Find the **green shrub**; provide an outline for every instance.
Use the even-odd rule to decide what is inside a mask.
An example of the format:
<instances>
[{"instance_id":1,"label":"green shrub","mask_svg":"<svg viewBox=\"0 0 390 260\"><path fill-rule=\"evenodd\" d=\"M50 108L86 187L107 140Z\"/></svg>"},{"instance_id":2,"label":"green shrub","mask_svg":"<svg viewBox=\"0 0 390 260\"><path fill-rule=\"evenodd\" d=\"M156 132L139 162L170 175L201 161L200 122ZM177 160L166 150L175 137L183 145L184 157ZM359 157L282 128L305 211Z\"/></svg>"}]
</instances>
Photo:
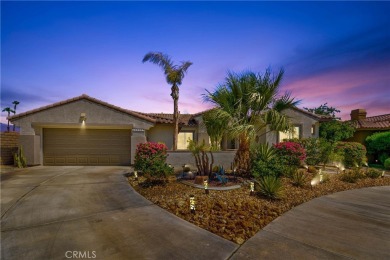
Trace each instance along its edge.
<instances>
[{"instance_id":1,"label":"green shrub","mask_svg":"<svg viewBox=\"0 0 390 260\"><path fill-rule=\"evenodd\" d=\"M17 151L14 155L14 166L16 166L18 168L23 168L27 167L27 160L25 156L24 155L23 147L21 146L19 146Z\"/></svg>"},{"instance_id":2,"label":"green shrub","mask_svg":"<svg viewBox=\"0 0 390 260\"><path fill-rule=\"evenodd\" d=\"M146 143L141 143L137 145L135 157L134 166L135 170L140 171L144 174L145 177L149 180L153 178L159 178L166 179L169 175L173 173L173 169L167 165L166 160L167 156L167 148L165 144L148 142Z\"/></svg>"},{"instance_id":3,"label":"green shrub","mask_svg":"<svg viewBox=\"0 0 390 260\"><path fill-rule=\"evenodd\" d=\"M274 148L265 144L262 144L251 147L251 172L254 177L258 179L265 176L272 176L279 177L284 174L285 166L280 157L276 156L276 152Z\"/></svg>"},{"instance_id":4,"label":"green shrub","mask_svg":"<svg viewBox=\"0 0 390 260\"><path fill-rule=\"evenodd\" d=\"M314 174L318 172L318 170L313 166L308 166L308 171L309 173L313 173Z\"/></svg>"},{"instance_id":5,"label":"green shrub","mask_svg":"<svg viewBox=\"0 0 390 260\"><path fill-rule=\"evenodd\" d=\"M293 185L297 186L298 187L303 187L305 184L307 177L306 172L302 170L298 170L294 172L291 177Z\"/></svg>"},{"instance_id":6,"label":"green shrub","mask_svg":"<svg viewBox=\"0 0 390 260\"><path fill-rule=\"evenodd\" d=\"M264 176L257 181L255 182L259 185L256 185L256 190L257 190L264 196L271 199L278 199L282 197L283 195L283 187L282 183L280 179L274 176Z\"/></svg>"},{"instance_id":7,"label":"green shrub","mask_svg":"<svg viewBox=\"0 0 390 260\"><path fill-rule=\"evenodd\" d=\"M353 168L354 169L344 171L342 174L341 173L339 179L345 182L354 183L358 181L360 179L365 178L365 174L364 174L363 170L357 167Z\"/></svg>"},{"instance_id":8,"label":"green shrub","mask_svg":"<svg viewBox=\"0 0 390 260\"><path fill-rule=\"evenodd\" d=\"M362 166L365 162L366 164L366 150L365 146L359 143L355 142L338 142L336 148L336 152L341 153L343 154L344 158L344 165L347 167L351 167Z\"/></svg>"},{"instance_id":9,"label":"green shrub","mask_svg":"<svg viewBox=\"0 0 390 260\"><path fill-rule=\"evenodd\" d=\"M377 178L381 177L382 173L382 172L376 169L369 168L365 173L366 176L370 178Z\"/></svg>"},{"instance_id":10,"label":"green shrub","mask_svg":"<svg viewBox=\"0 0 390 260\"><path fill-rule=\"evenodd\" d=\"M381 154L380 154L378 158L379 160L382 164L383 165L384 165L386 160L389 158L390 158L389 154L383 153Z\"/></svg>"},{"instance_id":11,"label":"green shrub","mask_svg":"<svg viewBox=\"0 0 390 260\"><path fill-rule=\"evenodd\" d=\"M296 175L297 170L298 172L298 167L294 166L287 166L283 168L283 176L290 178L292 178L295 173Z\"/></svg>"},{"instance_id":12,"label":"green shrub","mask_svg":"<svg viewBox=\"0 0 390 260\"><path fill-rule=\"evenodd\" d=\"M306 153L304 148L299 143L295 142L281 142L273 145L276 150L277 155L283 160L286 161L286 164L291 165L299 166L305 161L306 157Z\"/></svg>"},{"instance_id":13,"label":"green shrub","mask_svg":"<svg viewBox=\"0 0 390 260\"><path fill-rule=\"evenodd\" d=\"M212 172L219 172L219 166L215 166L212 168Z\"/></svg>"},{"instance_id":14,"label":"green shrub","mask_svg":"<svg viewBox=\"0 0 390 260\"><path fill-rule=\"evenodd\" d=\"M390 158L389 158L385 160L384 165L385 169L390 170Z\"/></svg>"},{"instance_id":15,"label":"green shrub","mask_svg":"<svg viewBox=\"0 0 390 260\"><path fill-rule=\"evenodd\" d=\"M373 155L377 158L384 161L381 161L382 164L386 160L385 156L390 157L390 131L385 131L387 132L382 132L376 133L366 138L367 148L368 153ZM381 155L385 157L380 158Z\"/></svg>"}]
</instances>

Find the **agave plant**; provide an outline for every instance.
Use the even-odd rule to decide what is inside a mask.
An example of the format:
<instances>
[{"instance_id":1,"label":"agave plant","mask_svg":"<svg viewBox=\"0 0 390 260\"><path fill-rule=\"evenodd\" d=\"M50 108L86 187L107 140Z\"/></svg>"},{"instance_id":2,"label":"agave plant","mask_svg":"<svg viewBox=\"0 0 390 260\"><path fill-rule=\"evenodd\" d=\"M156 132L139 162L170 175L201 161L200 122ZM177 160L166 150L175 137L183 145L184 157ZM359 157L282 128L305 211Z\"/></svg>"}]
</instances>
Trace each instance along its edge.
<instances>
[{"instance_id":1,"label":"agave plant","mask_svg":"<svg viewBox=\"0 0 390 260\"><path fill-rule=\"evenodd\" d=\"M259 185L255 185L257 186L257 190L264 196L271 199L278 199L282 197L284 192L283 184L282 183L280 179L274 176L265 176L258 181L255 182Z\"/></svg>"}]
</instances>

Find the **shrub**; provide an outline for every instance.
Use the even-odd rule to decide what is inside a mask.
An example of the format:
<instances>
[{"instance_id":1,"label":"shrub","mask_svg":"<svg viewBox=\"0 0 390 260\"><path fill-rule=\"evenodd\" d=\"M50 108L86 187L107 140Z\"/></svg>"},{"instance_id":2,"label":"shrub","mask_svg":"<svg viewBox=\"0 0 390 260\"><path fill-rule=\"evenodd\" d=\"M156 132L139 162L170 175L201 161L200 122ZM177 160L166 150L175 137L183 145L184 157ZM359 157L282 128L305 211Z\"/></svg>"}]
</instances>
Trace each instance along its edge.
<instances>
[{"instance_id":1,"label":"shrub","mask_svg":"<svg viewBox=\"0 0 390 260\"><path fill-rule=\"evenodd\" d=\"M390 158L390 155L386 153L381 153L383 154L380 154L378 158L380 162L384 165L385 161L389 158Z\"/></svg>"},{"instance_id":2,"label":"shrub","mask_svg":"<svg viewBox=\"0 0 390 260\"><path fill-rule=\"evenodd\" d=\"M167 165L166 160L167 156L167 148L165 144L148 142L146 143L141 143L137 145L135 157L134 166L135 170L141 171L147 179L156 178L165 178L172 174L173 169Z\"/></svg>"},{"instance_id":3,"label":"shrub","mask_svg":"<svg viewBox=\"0 0 390 260\"><path fill-rule=\"evenodd\" d=\"M304 149L299 143L295 142L282 142L274 145L277 155L279 155L282 159L282 160L286 161L286 164L291 165L299 166L303 163L306 158L306 153Z\"/></svg>"},{"instance_id":4,"label":"shrub","mask_svg":"<svg viewBox=\"0 0 390 260\"><path fill-rule=\"evenodd\" d=\"M282 183L279 178L278 178L274 176L264 176L257 181L255 182L259 185L256 185L256 189L264 196L271 199L278 199L282 197L283 195L283 187Z\"/></svg>"},{"instance_id":5,"label":"shrub","mask_svg":"<svg viewBox=\"0 0 390 260\"><path fill-rule=\"evenodd\" d=\"M376 169L369 168L365 173L366 176L370 178L377 178L381 177L382 173L382 172Z\"/></svg>"},{"instance_id":6,"label":"shrub","mask_svg":"<svg viewBox=\"0 0 390 260\"><path fill-rule=\"evenodd\" d=\"M390 158L389 158L385 160L384 165L385 169L386 169L390 170Z\"/></svg>"},{"instance_id":7,"label":"shrub","mask_svg":"<svg viewBox=\"0 0 390 260\"><path fill-rule=\"evenodd\" d=\"M284 174L285 169L284 164L281 160L281 158L277 156L275 148L266 144L262 144L251 147L251 171L252 175L256 178L260 178L266 176L272 176L279 177Z\"/></svg>"},{"instance_id":8,"label":"shrub","mask_svg":"<svg viewBox=\"0 0 390 260\"><path fill-rule=\"evenodd\" d=\"M293 185L297 186L298 187L303 187L305 184L307 176L306 175L305 171L301 170L296 170L292 175L291 177Z\"/></svg>"},{"instance_id":9,"label":"shrub","mask_svg":"<svg viewBox=\"0 0 390 260\"><path fill-rule=\"evenodd\" d=\"M336 148L336 152L343 153L344 157L344 165L347 167L351 167L362 166L366 161L366 150L365 146L359 143L355 142L338 142Z\"/></svg>"},{"instance_id":10,"label":"shrub","mask_svg":"<svg viewBox=\"0 0 390 260\"><path fill-rule=\"evenodd\" d=\"M214 166L212 170L212 172L219 172L219 166Z\"/></svg>"},{"instance_id":11,"label":"shrub","mask_svg":"<svg viewBox=\"0 0 390 260\"><path fill-rule=\"evenodd\" d=\"M379 132L367 137L366 140L368 153L374 155L376 158L382 159L381 163L385 163L384 162L386 158L383 157L381 158L378 156L384 155L388 157L390 157L390 131L385 131L387 132Z\"/></svg>"},{"instance_id":12,"label":"shrub","mask_svg":"<svg viewBox=\"0 0 390 260\"><path fill-rule=\"evenodd\" d=\"M347 170L342 173L339 178L343 181L345 182L354 183L358 181L360 179L364 178L365 176L364 172L359 168L357 167L354 168L350 170Z\"/></svg>"}]
</instances>

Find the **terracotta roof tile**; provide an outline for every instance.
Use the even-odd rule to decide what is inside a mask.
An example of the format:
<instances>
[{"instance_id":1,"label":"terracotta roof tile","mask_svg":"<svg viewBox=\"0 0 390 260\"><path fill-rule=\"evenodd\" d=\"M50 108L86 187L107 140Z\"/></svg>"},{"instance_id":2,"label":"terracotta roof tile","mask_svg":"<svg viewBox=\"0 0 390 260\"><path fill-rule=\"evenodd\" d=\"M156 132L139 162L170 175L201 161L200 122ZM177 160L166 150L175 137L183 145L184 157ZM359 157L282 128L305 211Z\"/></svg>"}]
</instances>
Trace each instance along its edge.
<instances>
[{"instance_id":1,"label":"terracotta roof tile","mask_svg":"<svg viewBox=\"0 0 390 260\"><path fill-rule=\"evenodd\" d=\"M382 130L390 129L390 114L383 114L385 115L380 115L376 116L368 117L367 118L358 120L350 121L348 122L352 122L357 129L362 129L360 130L368 129L366 130L377 129L384 129Z\"/></svg>"}]
</instances>

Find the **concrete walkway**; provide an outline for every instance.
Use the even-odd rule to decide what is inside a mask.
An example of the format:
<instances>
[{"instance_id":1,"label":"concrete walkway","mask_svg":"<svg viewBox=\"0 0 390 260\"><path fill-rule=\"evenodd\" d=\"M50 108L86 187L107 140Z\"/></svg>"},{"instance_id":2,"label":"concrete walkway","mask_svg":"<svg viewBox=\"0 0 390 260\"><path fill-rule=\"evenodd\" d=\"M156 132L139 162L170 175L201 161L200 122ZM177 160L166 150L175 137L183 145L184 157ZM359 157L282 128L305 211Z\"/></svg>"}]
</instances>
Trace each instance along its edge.
<instances>
[{"instance_id":1,"label":"concrete walkway","mask_svg":"<svg viewBox=\"0 0 390 260\"><path fill-rule=\"evenodd\" d=\"M390 186L386 187L376 187L345 191L318 198L296 207L272 222L241 246L231 259L390 259Z\"/></svg>"},{"instance_id":2,"label":"concrete walkway","mask_svg":"<svg viewBox=\"0 0 390 260\"><path fill-rule=\"evenodd\" d=\"M129 185L123 175L129 171L129 167L34 167L15 172L1 173L1 259L61 259L74 258L117 259L288 259L390 259L390 187L378 187L347 191L315 199L295 208L274 221L240 247L235 244L182 220L153 204L134 191Z\"/></svg>"}]
</instances>

